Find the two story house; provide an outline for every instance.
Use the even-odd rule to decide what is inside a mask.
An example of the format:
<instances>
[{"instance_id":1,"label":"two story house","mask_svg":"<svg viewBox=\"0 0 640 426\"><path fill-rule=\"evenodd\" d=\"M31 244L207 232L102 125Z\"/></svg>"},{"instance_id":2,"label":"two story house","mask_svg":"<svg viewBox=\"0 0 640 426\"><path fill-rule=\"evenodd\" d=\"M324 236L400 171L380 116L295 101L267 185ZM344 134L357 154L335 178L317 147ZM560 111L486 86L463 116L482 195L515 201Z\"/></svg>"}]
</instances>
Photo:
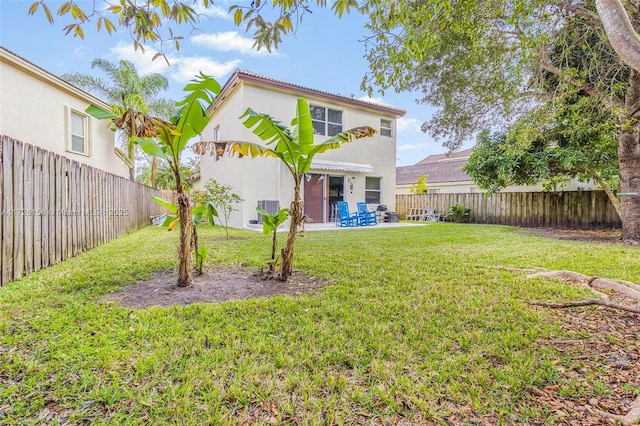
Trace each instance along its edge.
<instances>
[{"instance_id":1,"label":"two story house","mask_svg":"<svg viewBox=\"0 0 640 426\"><path fill-rule=\"evenodd\" d=\"M211 110L211 121L201 136L203 141L233 140L260 143L260 139L244 126L239 118L249 108L261 113L265 113L288 125L296 115L296 98L303 97L309 101L317 143L348 129L365 125L378 129L379 133L373 137L359 140L315 156L310 172L304 178L303 186L304 212L315 223L334 221L336 202L348 201L354 210L357 201L366 201L372 210L382 203L392 210L395 206L395 194L396 120L406 113L402 109L317 90L269 78L244 70L236 70L226 83ZM255 210L257 205L274 209L278 205L288 208L293 198L293 180L282 162L273 158L229 158L206 154L200 158L200 173L194 183L194 189L201 189L210 178L222 184L231 186L245 201L232 216L229 225L240 228L261 219Z\"/></svg>"},{"instance_id":2,"label":"two story house","mask_svg":"<svg viewBox=\"0 0 640 426\"><path fill-rule=\"evenodd\" d=\"M114 135L110 130L106 121L99 121L83 112L92 103L108 110L109 104L83 91L10 51L0 46L0 130L0 134L48 150L75 161L104 170L119 176L128 177L128 168L114 150L115 146Z\"/></svg>"}]
</instances>

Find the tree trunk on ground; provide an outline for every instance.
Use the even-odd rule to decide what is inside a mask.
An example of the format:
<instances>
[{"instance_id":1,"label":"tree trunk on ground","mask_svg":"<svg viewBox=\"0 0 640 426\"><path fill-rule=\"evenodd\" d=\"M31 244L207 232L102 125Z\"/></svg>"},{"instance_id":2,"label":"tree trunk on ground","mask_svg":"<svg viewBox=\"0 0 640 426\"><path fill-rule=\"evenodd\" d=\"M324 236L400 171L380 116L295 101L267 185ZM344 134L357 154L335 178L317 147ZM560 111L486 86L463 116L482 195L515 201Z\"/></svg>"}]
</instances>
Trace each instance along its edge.
<instances>
[{"instance_id":1,"label":"tree trunk on ground","mask_svg":"<svg viewBox=\"0 0 640 426\"><path fill-rule=\"evenodd\" d=\"M626 241L640 242L640 195L640 149L638 133L640 127L637 117L640 113L637 108L640 103L640 73L632 70L625 98L625 105L629 115L625 117L619 136L618 145L618 150L620 174L620 192L624 194L619 197L620 203L620 215L622 222L622 238Z\"/></svg>"},{"instance_id":2,"label":"tree trunk on ground","mask_svg":"<svg viewBox=\"0 0 640 426\"><path fill-rule=\"evenodd\" d=\"M191 208L188 196L184 192L181 184L178 184L178 192L177 197L178 211L180 223L180 237L178 253L179 265L177 287L187 287L193 284L193 277L191 253L191 245L192 229L193 225L191 215Z\"/></svg>"},{"instance_id":3,"label":"tree trunk on ground","mask_svg":"<svg viewBox=\"0 0 640 426\"><path fill-rule=\"evenodd\" d=\"M303 203L300 197L300 181L298 180L295 187L294 199L291 205L291 220L289 232L288 232L286 245L281 252L281 266L279 279L284 282L287 281L292 272L292 266L294 251L294 246L297 234L297 228L302 221L303 213Z\"/></svg>"}]
</instances>

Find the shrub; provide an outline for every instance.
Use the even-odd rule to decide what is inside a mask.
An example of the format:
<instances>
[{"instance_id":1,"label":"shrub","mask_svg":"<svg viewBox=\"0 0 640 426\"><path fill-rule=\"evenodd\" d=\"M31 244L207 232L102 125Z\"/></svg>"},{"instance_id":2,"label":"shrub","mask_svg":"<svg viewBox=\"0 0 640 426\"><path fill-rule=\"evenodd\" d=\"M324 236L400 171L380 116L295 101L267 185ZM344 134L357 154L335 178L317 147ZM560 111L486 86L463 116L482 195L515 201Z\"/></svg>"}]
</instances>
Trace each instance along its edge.
<instances>
[{"instance_id":1,"label":"shrub","mask_svg":"<svg viewBox=\"0 0 640 426\"><path fill-rule=\"evenodd\" d=\"M461 205L453 205L447 215L447 219L457 223L465 223L469 221L471 209L465 207Z\"/></svg>"}]
</instances>

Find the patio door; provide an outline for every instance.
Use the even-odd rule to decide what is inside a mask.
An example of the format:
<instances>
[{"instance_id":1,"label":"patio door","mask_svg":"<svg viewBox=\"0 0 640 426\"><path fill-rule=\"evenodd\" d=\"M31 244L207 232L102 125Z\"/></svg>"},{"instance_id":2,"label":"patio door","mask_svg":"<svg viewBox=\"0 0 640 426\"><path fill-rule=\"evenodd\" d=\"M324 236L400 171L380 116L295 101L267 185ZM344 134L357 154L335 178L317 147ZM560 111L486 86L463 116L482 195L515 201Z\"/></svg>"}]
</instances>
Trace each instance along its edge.
<instances>
[{"instance_id":1,"label":"patio door","mask_svg":"<svg viewBox=\"0 0 640 426\"><path fill-rule=\"evenodd\" d=\"M326 190L327 182L326 175L322 174L310 174L305 174L304 181L304 213L316 223L321 223L325 222L326 214Z\"/></svg>"},{"instance_id":2,"label":"patio door","mask_svg":"<svg viewBox=\"0 0 640 426\"><path fill-rule=\"evenodd\" d=\"M311 218L316 223L331 222L336 220L337 214L337 201L344 201L344 193L345 177L336 175L315 174L311 173L305 175L304 182L304 214Z\"/></svg>"}]
</instances>

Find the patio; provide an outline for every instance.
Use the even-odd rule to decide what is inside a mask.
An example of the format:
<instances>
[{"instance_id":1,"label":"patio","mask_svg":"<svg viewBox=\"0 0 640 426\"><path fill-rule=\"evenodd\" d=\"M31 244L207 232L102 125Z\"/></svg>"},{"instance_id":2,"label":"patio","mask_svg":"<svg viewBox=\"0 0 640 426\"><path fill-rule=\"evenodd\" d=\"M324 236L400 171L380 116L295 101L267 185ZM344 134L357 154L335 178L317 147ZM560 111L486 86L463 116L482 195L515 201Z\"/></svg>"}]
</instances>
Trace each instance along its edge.
<instances>
[{"instance_id":1,"label":"patio","mask_svg":"<svg viewBox=\"0 0 640 426\"><path fill-rule=\"evenodd\" d=\"M339 227L335 222L317 223L305 223L305 232L312 231L348 230L355 230L387 228L409 227L416 226L426 226L430 224L427 222L416 222L412 223L404 221L392 223L388 222L380 222L376 225L366 226L344 227ZM249 225L246 229L262 232L262 224L256 224L254 225ZM278 230L278 232L287 232L289 229L288 225L286 226L281 226Z\"/></svg>"}]
</instances>

